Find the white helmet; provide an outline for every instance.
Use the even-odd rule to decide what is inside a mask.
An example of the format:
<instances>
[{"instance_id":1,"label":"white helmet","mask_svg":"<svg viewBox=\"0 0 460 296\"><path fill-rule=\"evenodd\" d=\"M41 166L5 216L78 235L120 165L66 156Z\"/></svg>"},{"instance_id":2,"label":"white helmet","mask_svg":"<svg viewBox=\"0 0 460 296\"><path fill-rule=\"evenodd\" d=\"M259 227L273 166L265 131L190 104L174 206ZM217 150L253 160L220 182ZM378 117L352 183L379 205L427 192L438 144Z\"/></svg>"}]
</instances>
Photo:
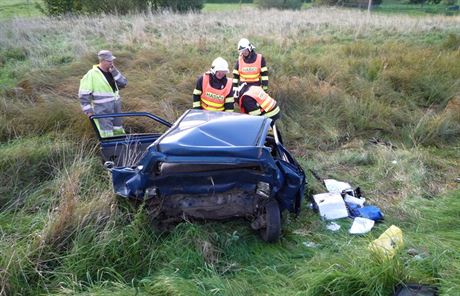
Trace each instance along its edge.
<instances>
[{"instance_id":1,"label":"white helmet","mask_svg":"<svg viewBox=\"0 0 460 296\"><path fill-rule=\"evenodd\" d=\"M227 61L221 57L217 57L212 63L211 69L211 73L214 74L218 71L224 71L228 73L229 71L229 69Z\"/></svg>"},{"instance_id":2,"label":"white helmet","mask_svg":"<svg viewBox=\"0 0 460 296\"><path fill-rule=\"evenodd\" d=\"M249 49L251 51L256 48L249 42L249 40L245 38L242 38L238 43L238 51L242 51L246 49Z\"/></svg>"}]
</instances>

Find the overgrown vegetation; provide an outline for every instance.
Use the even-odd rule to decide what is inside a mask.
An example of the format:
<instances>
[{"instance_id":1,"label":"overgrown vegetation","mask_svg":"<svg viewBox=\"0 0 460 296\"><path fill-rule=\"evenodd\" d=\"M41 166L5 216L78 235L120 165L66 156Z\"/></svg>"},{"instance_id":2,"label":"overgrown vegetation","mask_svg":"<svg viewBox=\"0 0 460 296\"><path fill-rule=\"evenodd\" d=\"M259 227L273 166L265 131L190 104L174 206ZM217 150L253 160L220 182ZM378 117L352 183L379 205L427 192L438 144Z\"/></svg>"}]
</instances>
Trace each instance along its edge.
<instances>
[{"instance_id":1,"label":"overgrown vegetation","mask_svg":"<svg viewBox=\"0 0 460 296\"><path fill-rule=\"evenodd\" d=\"M300 0L254 0L254 3L257 7L265 9L273 8L282 9L300 9L304 1Z\"/></svg>"},{"instance_id":2,"label":"overgrown vegetation","mask_svg":"<svg viewBox=\"0 0 460 296\"><path fill-rule=\"evenodd\" d=\"M358 11L334 9L314 9L303 11L286 11L245 9L204 15L167 13L100 18L84 17L64 19L19 19L0 22L0 45L2 55L0 114L0 295L107 295L354 295L390 295L397 284L415 282L437 285L441 295L457 295L460 288L460 238L455 226L459 218L460 192L458 188L460 123L460 63L458 17L420 18L376 15L371 18ZM100 48L110 48L117 57L117 66L129 78L129 85L122 93L125 111L149 111L174 122L191 104L191 94L197 76L208 69L215 56L224 56L231 66L237 57L235 45L242 36L248 37L266 58L270 71L270 93L280 104L283 112L280 124L286 143L308 173L309 185L308 194L323 192L325 188L310 174L309 168L321 176L350 182L362 188L369 202L380 207L386 218L366 236L352 236L347 232L352 221L344 219L338 232L331 232L306 203L300 217L285 217L282 239L278 244L265 244L243 221L194 223L183 222L169 232L161 233L152 228L143 205L134 205L113 195L109 178L101 165L93 132L81 110L76 97L79 78L97 61L96 54ZM403 229L405 245L392 260L382 261L368 252L367 245L393 223ZM267 21L253 23L256 17Z\"/></svg>"},{"instance_id":3,"label":"overgrown vegetation","mask_svg":"<svg viewBox=\"0 0 460 296\"><path fill-rule=\"evenodd\" d=\"M354 7L363 9L367 9L369 4L369 1L363 0L316 0L313 2L317 5L339 6L348 7ZM381 5L383 1L381 0L373 0L371 4L372 7L375 7Z\"/></svg>"},{"instance_id":4,"label":"overgrown vegetation","mask_svg":"<svg viewBox=\"0 0 460 296\"><path fill-rule=\"evenodd\" d=\"M43 0L43 5L38 5L39 8L45 15L53 16L87 14L93 15L104 14L118 14L125 15L129 13L143 13L161 10L170 10L176 12L186 12L192 10L201 10L203 7L203 0Z\"/></svg>"}]
</instances>

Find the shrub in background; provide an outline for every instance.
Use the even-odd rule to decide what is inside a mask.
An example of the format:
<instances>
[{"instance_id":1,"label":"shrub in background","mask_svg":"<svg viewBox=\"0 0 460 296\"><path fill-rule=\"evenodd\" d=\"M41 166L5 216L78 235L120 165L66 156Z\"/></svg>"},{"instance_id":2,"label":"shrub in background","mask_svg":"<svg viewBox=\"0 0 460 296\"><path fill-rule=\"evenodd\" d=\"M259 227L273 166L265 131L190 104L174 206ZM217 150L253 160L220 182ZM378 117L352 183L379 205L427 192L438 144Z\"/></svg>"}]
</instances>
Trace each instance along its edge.
<instances>
[{"instance_id":1,"label":"shrub in background","mask_svg":"<svg viewBox=\"0 0 460 296\"><path fill-rule=\"evenodd\" d=\"M87 14L97 14L101 13L112 14L120 14L124 15L133 12L147 12L151 5L150 1L140 0L77 0L81 1L82 11Z\"/></svg>"},{"instance_id":2,"label":"shrub in background","mask_svg":"<svg viewBox=\"0 0 460 296\"><path fill-rule=\"evenodd\" d=\"M302 5L303 1L301 0L254 0L254 3L257 7L265 9L275 8L280 9L300 9Z\"/></svg>"},{"instance_id":3,"label":"shrub in background","mask_svg":"<svg viewBox=\"0 0 460 296\"><path fill-rule=\"evenodd\" d=\"M163 8L170 9L173 11L177 12L198 11L202 9L203 7L203 0L163 0L161 4L162 9Z\"/></svg>"},{"instance_id":4,"label":"shrub in background","mask_svg":"<svg viewBox=\"0 0 460 296\"><path fill-rule=\"evenodd\" d=\"M233 3L253 3L253 0L205 0L206 3L218 3L222 4Z\"/></svg>"},{"instance_id":5,"label":"shrub in background","mask_svg":"<svg viewBox=\"0 0 460 296\"><path fill-rule=\"evenodd\" d=\"M314 0L314 3L318 5L323 5L332 6L336 5L339 6L352 7L367 8L368 6L368 0ZM372 0L372 6L376 6L380 5L383 1L384 0Z\"/></svg>"},{"instance_id":6,"label":"shrub in background","mask_svg":"<svg viewBox=\"0 0 460 296\"><path fill-rule=\"evenodd\" d=\"M442 1L440 0L409 0L409 4L419 4L423 6L425 4L438 4Z\"/></svg>"},{"instance_id":7,"label":"shrub in background","mask_svg":"<svg viewBox=\"0 0 460 296\"><path fill-rule=\"evenodd\" d=\"M99 14L103 13L108 14L119 14L123 15L134 12L146 12L153 10L169 9L176 12L182 12L193 11L202 9L204 0L130 0L43 0L44 6L37 5L40 11L49 16L56 16L82 14Z\"/></svg>"},{"instance_id":8,"label":"shrub in background","mask_svg":"<svg viewBox=\"0 0 460 296\"><path fill-rule=\"evenodd\" d=\"M50 16L67 15L77 14L81 12L82 8L80 0L43 0L43 6L39 5L41 4L36 3L36 7L43 13Z\"/></svg>"}]
</instances>

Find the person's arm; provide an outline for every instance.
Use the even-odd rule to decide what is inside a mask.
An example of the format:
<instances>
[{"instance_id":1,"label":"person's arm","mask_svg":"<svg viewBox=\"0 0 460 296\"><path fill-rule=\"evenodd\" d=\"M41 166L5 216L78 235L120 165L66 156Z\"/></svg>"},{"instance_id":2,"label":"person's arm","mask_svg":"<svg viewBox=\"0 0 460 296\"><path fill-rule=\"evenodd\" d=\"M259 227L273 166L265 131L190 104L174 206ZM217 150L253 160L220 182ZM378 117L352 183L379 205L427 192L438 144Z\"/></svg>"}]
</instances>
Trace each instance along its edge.
<instances>
[{"instance_id":1,"label":"person's arm","mask_svg":"<svg viewBox=\"0 0 460 296\"><path fill-rule=\"evenodd\" d=\"M128 82L127 80L115 66L109 69L109 70L113 77L118 88L120 89L125 88Z\"/></svg>"},{"instance_id":2,"label":"person's arm","mask_svg":"<svg viewBox=\"0 0 460 296\"><path fill-rule=\"evenodd\" d=\"M239 62L237 59L237 61L234 68L233 73L233 82L232 80L233 88L233 92L235 93L238 87L239 82L240 78L239 72L238 70L239 66Z\"/></svg>"},{"instance_id":3,"label":"person's arm","mask_svg":"<svg viewBox=\"0 0 460 296\"><path fill-rule=\"evenodd\" d=\"M268 90L268 67L266 66L266 62L264 57L262 55L261 64L261 84L262 88L266 91Z\"/></svg>"},{"instance_id":4,"label":"person's arm","mask_svg":"<svg viewBox=\"0 0 460 296\"><path fill-rule=\"evenodd\" d=\"M193 95L193 102L192 109L202 109L201 104L202 85L203 80L203 76L200 76L197 80L195 90L194 88Z\"/></svg>"},{"instance_id":5,"label":"person's arm","mask_svg":"<svg viewBox=\"0 0 460 296\"><path fill-rule=\"evenodd\" d=\"M90 72L87 72L80 81L80 83L78 95L80 102L81 107L83 112L88 116L94 115L94 111L91 104L92 95L93 91L92 80L92 76Z\"/></svg>"},{"instance_id":6,"label":"person's arm","mask_svg":"<svg viewBox=\"0 0 460 296\"><path fill-rule=\"evenodd\" d=\"M224 108L225 112L234 112L234 98L233 94L234 92L232 88L229 93L226 97L225 99Z\"/></svg>"},{"instance_id":7,"label":"person's arm","mask_svg":"<svg viewBox=\"0 0 460 296\"><path fill-rule=\"evenodd\" d=\"M261 111L258 105L257 104L256 100L249 96L246 95L242 95L244 96L240 98L242 106L247 114L256 116L261 115Z\"/></svg>"}]
</instances>

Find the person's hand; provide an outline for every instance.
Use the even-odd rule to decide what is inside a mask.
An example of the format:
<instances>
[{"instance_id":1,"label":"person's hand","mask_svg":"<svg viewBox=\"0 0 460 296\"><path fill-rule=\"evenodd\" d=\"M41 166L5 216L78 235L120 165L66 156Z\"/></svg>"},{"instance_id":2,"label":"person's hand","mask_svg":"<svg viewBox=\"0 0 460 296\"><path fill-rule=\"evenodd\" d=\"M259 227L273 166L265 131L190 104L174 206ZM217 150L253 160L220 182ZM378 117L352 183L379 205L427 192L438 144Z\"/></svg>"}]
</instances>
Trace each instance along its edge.
<instances>
[{"instance_id":1,"label":"person's hand","mask_svg":"<svg viewBox=\"0 0 460 296\"><path fill-rule=\"evenodd\" d=\"M235 99L238 99L239 97L239 88L238 87L234 87L233 89L234 93L234 95L233 95Z\"/></svg>"},{"instance_id":2,"label":"person's hand","mask_svg":"<svg viewBox=\"0 0 460 296\"><path fill-rule=\"evenodd\" d=\"M95 114L92 112L85 112L85 114L89 117L90 117Z\"/></svg>"}]
</instances>

